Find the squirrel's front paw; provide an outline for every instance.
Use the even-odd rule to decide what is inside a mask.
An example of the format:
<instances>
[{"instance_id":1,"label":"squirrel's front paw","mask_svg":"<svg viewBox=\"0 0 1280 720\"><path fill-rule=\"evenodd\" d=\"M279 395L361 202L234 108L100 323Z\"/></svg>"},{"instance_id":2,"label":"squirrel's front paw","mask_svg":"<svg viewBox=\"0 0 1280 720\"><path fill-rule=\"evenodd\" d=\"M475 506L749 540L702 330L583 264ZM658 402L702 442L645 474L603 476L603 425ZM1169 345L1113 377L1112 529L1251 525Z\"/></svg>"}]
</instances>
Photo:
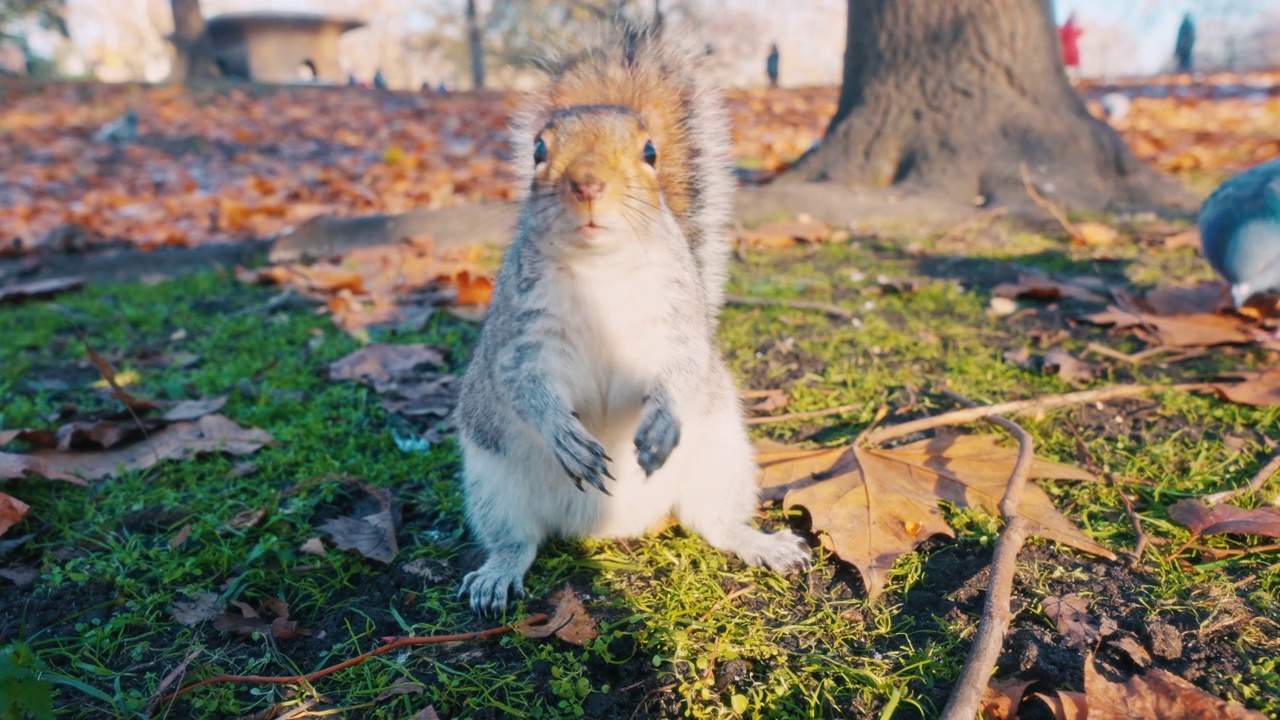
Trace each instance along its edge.
<instances>
[{"instance_id":1,"label":"squirrel's front paw","mask_svg":"<svg viewBox=\"0 0 1280 720\"><path fill-rule=\"evenodd\" d=\"M680 426L668 403L658 398L650 398L647 402L634 440L637 451L637 460L648 477L664 465L670 454L680 441Z\"/></svg>"},{"instance_id":2,"label":"squirrel's front paw","mask_svg":"<svg viewBox=\"0 0 1280 720\"><path fill-rule=\"evenodd\" d=\"M563 424L556 432L550 443L551 448L558 462L574 482L579 490L583 490L583 482L585 481L607 495L611 495L603 482L603 478L614 479L608 470L606 463L611 460L606 454L603 447L574 415L571 421Z\"/></svg>"}]
</instances>

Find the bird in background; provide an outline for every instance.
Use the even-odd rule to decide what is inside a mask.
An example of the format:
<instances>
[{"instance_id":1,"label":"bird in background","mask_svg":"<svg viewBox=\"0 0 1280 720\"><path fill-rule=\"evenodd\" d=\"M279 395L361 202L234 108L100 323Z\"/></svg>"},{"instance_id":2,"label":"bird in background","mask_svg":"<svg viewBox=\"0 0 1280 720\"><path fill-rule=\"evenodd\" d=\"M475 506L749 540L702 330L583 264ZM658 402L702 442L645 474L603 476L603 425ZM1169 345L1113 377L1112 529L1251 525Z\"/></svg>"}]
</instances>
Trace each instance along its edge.
<instances>
[{"instance_id":1,"label":"bird in background","mask_svg":"<svg viewBox=\"0 0 1280 720\"><path fill-rule=\"evenodd\" d=\"M1280 160L1271 160L1230 178L1205 200L1200 211L1198 224L1204 254L1215 270L1228 281L1234 306L1239 309L1254 297L1280 297Z\"/></svg>"}]
</instances>

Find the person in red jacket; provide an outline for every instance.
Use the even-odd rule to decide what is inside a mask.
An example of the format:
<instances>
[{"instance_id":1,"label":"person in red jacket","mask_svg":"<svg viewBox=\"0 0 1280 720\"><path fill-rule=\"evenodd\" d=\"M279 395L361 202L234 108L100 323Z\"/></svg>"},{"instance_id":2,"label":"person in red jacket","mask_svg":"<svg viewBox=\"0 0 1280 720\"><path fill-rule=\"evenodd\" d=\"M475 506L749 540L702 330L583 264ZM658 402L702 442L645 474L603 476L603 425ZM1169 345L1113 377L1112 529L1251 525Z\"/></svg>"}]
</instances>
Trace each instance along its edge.
<instances>
[{"instance_id":1,"label":"person in red jacket","mask_svg":"<svg viewBox=\"0 0 1280 720\"><path fill-rule=\"evenodd\" d=\"M1062 49L1064 63L1069 75L1079 71L1080 64L1079 39L1083 32L1076 23L1075 14L1071 13L1064 25L1059 28L1059 32Z\"/></svg>"}]
</instances>

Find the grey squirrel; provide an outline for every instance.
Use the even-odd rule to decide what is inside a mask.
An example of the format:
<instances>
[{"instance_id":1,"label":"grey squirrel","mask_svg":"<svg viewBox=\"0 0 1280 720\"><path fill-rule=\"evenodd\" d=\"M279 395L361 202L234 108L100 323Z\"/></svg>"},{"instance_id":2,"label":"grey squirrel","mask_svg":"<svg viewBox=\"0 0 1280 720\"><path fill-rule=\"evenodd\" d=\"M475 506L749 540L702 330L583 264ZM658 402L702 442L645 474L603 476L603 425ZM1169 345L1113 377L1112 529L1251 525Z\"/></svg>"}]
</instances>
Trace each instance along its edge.
<instances>
[{"instance_id":1,"label":"grey squirrel","mask_svg":"<svg viewBox=\"0 0 1280 720\"><path fill-rule=\"evenodd\" d=\"M513 123L513 159L526 192L514 240L506 251L484 327L463 382L457 410L468 524L488 554L482 566L465 577L459 591L480 614L499 613L512 597L523 597L523 577L547 537L624 537L640 535L670 515L715 547L782 573L808 567L811 553L802 539L787 530L768 535L750 524L757 505L756 465L737 390L715 342L715 330L731 249L729 234L734 190L728 121L721 97L703 68L706 55L696 44L632 25L608 29L597 47L560 63L547 90L530 100Z\"/></svg>"}]
</instances>

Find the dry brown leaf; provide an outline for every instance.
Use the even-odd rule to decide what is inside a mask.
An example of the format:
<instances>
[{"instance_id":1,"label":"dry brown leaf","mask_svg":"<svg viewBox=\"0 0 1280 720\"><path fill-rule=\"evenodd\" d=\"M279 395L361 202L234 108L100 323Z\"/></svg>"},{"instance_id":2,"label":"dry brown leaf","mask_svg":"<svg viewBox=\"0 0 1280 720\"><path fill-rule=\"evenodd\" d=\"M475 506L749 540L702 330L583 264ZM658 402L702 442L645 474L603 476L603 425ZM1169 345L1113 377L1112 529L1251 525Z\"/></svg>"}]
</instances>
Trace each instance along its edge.
<instances>
[{"instance_id":1,"label":"dry brown leaf","mask_svg":"<svg viewBox=\"0 0 1280 720\"><path fill-rule=\"evenodd\" d=\"M169 546L175 549L183 545L192 533L193 529L191 523L185 523L169 541Z\"/></svg>"},{"instance_id":2,"label":"dry brown leaf","mask_svg":"<svg viewBox=\"0 0 1280 720\"><path fill-rule=\"evenodd\" d=\"M1138 302L1147 310L1156 315L1192 315L1202 313L1218 313L1232 309L1229 286L1225 281L1215 280L1188 287L1156 289L1146 294Z\"/></svg>"},{"instance_id":3,"label":"dry brown leaf","mask_svg":"<svg viewBox=\"0 0 1280 720\"><path fill-rule=\"evenodd\" d=\"M89 344L87 339L82 336L81 340L88 356L91 361L98 369L103 378L111 389L111 396L137 412L144 412L161 408L161 403L147 399L139 398L126 391L118 382L115 371L110 362L96 352Z\"/></svg>"},{"instance_id":4,"label":"dry brown leaf","mask_svg":"<svg viewBox=\"0 0 1280 720\"><path fill-rule=\"evenodd\" d=\"M17 458L28 463L28 468L47 477L53 477L29 464L36 463L47 470L58 474L55 478L65 480L74 476L90 480L112 477L120 470L126 471L147 469L164 460L182 460L204 452L221 452L232 455L253 453L273 440L268 433L257 428L244 428L222 415L207 415L196 421L176 423L152 434L150 439L100 452L60 452L53 450L39 450L29 455L0 456L0 476L5 476L7 458Z\"/></svg>"},{"instance_id":5,"label":"dry brown leaf","mask_svg":"<svg viewBox=\"0 0 1280 720\"><path fill-rule=\"evenodd\" d=\"M0 578L4 578L10 581L17 587L25 587L34 583L39 576L38 570L30 567L20 566L18 567L0 568Z\"/></svg>"},{"instance_id":6,"label":"dry brown leaf","mask_svg":"<svg viewBox=\"0 0 1280 720\"><path fill-rule=\"evenodd\" d=\"M299 547L299 552L326 558L327 552L320 537L311 537Z\"/></svg>"},{"instance_id":7,"label":"dry brown leaf","mask_svg":"<svg viewBox=\"0 0 1280 720\"><path fill-rule=\"evenodd\" d=\"M1056 627L1066 640L1068 647L1081 650L1096 643L1101 637L1097 621L1089 615L1087 603L1075 593L1062 596L1048 596L1041 603L1042 610L1049 619L1055 622Z\"/></svg>"},{"instance_id":8,"label":"dry brown leaf","mask_svg":"<svg viewBox=\"0 0 1280 720\"><path fill-rule=\"evenodd\" d=\"M748 248L756 250L778 249L793 245L797 242L820 243L832 237L832 229L827 224L811 221L805 222L797 220L792 221L768 223L754 229L741 228L738 232L739 240Z\"/></svg>"},{"instance_id":9,"label":"dry brown leaf","mask_svg":"<svg viewBox=\"0 0 1280 720\"><path fill-rule=\"evenodd\" d=\"M775 444L757 449L766 495L785 487L784 508L805 507L825 546L860 571L870 597L878 596L895 561L934 535L955 536L938 507L941 501L996 513L1017 456L1016 450L999 446L994 435L957 435L924 440L890 449L853 448L780 451ZM1109 559L1116 556L1084 534L1054 507L1048 495L1036 485L1026 486L1019 511L1028 521L1032 535L1054 540ZM1073 467L1038 459L1032 465L1030 477L1087 481L1096 479L1091 474Z\"/></svg>"},{"instance_id":10,"label":"dry brown leaf","mask_svg":"<svg viewBox=\"0 0 1280 720\"><path fill-rule=\"evenodd\" d=\"M21 479L29 473L50 479L64 481L83 486L88 486L85 481L75 476L63 471L39 458L23 454L16 454L0 452L0 479Z\"/></svg>"},{"instance_id":11,"label":"dry brown leaf","mask_svg":"<svg viewBox=\"0 0 1280 720\"><path fill-rule=\"evenodd\" d=\"M1247 510L1228 504L1209 506L1199 499L1189 498L1179 501L1168 508L1169 518L1187 527L1196 535L1242 534L1280 538L1280 507L1261 507Z\"/></svg>"},{"instance_id":12,"label":"dry brown leaf","mask_svg":"<svg viewBox=\"0 0 1280 720\"><path fill-rule=\"evenodd\" d=\"M1116 229L1106 224L1089 221L1073 223L1074 231L1072 241L1081 245L1096 247L1113 245L1119 239L1120 235Z\"/></svg>"},{"instance_id":13,"label":"dry brown leaf","mask_svg":"<svg viewBox=\"0 0 1280 720\"><path fill-rule=\"evenodd\" d=\"M1141 668L1145 668L1151 665L1152 659L1150 655L1134 636L1126 634L1117 638L1109 640L1107 644L1124 654L1136 665Z\"/></svg>"},{"instance_id":14,"label":"dry brown leaf","mask_svg":"<svg viewBox=\"0 0 1280 720\"><path fill-rule=\"evenodd\" d=\"M1214 393L1223 399L1239 404L1264 407L1280 404L1280 368L1272 368L1266 370L1251 372L1232 373L1227 376L1240 378L1240 382L1228 383L1218 383L1214 385Z\"/></svg>"},{"instance_id":15,"label":"dry brown leaf","mask_svg":"<svg viewBox=\"0 0 1280 720\"><path fill-rule=\"evenodd\" d=\"M566 583L564 587L553 595L551 600L555 605L555 612L549 620L542 624L522 626L522 632L527 638L544 638L553 635L573 645L581 646L598 636L596 621L587 612L570 585Z\"/></svg>"},{"instance_id":16,"label":"dry brown leaf","mask_svg":"<svg viewBox=\"0 0 1280 720\"><path fill-rule=\"evenodd\" d=\"M424 686L411 678L407 677L402 677L393 683L375 697L375 702L380 703L392 697L408 694L422 694L424 691Z\"/></svg>"},{"instance_id":17,"label":"dry brown leaf","mask_svg":"<svg viewBox=\"0 0 1280 720\"><path fill-rule=\"evenodd\" d=\"M1151 669L1122 683L1110 682L1097 671L1091 657L1085 659L1085 693L1089 720L1130 720L1137 717L1146 720L1185 720L1193 718L1210 718L1226 720L1264 720L1264 715L1210 695L1185 680L1159 669Z\"/></svg>"},{"instance_id":18,"label":"dry brown leaf","mask_svg":"<svg viewBox=\"0 0 1280 720\"><path fill-rule=\"evenodd\" d=\"M88 281L82 277L65 277L41 280L31 282L0 287L0 304L21 302L25 300L45 298L61 292L82 287Z\"/></svg>"},{"instance_id":19,"label":"dry brown leaf","mask_svg":"<svg viewBox=\"0 0 1280 720\"><path fill-rule=\"evenodd\" d=\"M29 505L10 495L0 492L0 536L4 535L11 527L23 519L30 509Z\"/></svg>"},{"instance_id":20,"label":"dry brown leaf","mask_svg":"<svg viewBox=\"0 0 1280 720\"><path fill-rule=\"evenodd\" d=\"M1037 693L1033 696L1046 704L1057 720L1086 720L1088 715L1085 694L1081 692L1057 691L1051 695Z\"/></svg>"},{"instance_id":21,"label":"dry brown leaf","mask_svg":"<svg viewBox=\"0 0 1280 720\"><path fill-rule=\"evenodd\" d=\"M1080 385L1090 382L1096 377L1097 371L1094 366L1075 357L1061 347L1056 347L1049 350L1044 357L1042 365L1044 370L1055 373L1061 379L1073 385Z\"/></svg>"},{"instance_id":22,"label":"dry brown leaf","mask_svg":"<svg viewBox=\"0 0 1280 720\"><path fill-rule=\"evenodd\" d=\"M218 601L218 594L211 592L200 592L192 595L189 601L175 601L171 611L172 616L179 624L189 627L193 627L207 621L212 620L221 613L221 605Z\"/></svg>"},{"instance_id":23,"label":"dry brown leaf","mask_svg":"<svg viewBox=\"0 0 1280 720\"><path fill-rule=\"evenodd\" d=\"M769 414L785 408L790 404L791 398L785 391L778 389L772 389L767 391L753 403L748 406L749 411L760 414Z\"/></svg>"},{"instance_id":24,"label":"dry brown leaf","mask_svg":"<svg viewBox=\"0 0 1280 720\"><path fill-rule=\"evenodd\" d=\"M433 706L429 705L407 720L440 720L440 718Z\"/></svg>"},{"instance_id":25,"label":"dry brown leaf","mask_svg":"<svg viewBox=\"0 0 1280 720\"><path fill-rule=\"evenodd\" d=\"M240 610L239 614L229 611L224 612L214 618L214 627L220 631L242 636L250 636L256 633L270 635L277 640L286 640L299 635L311 635L313 631L298 625L297 621L289 620L289 608L287 603L281 599L273 599L266 601L257 611L245 603L232 600L232 604ZM275 616L270 622L265 619L258 612L266 612Z\"/></svg>"},{"instance_id":26,"label":"dry brown leaf","mask_svg":"<svg viewBox=\"0 0 1280 720\"><path fill-rule=\"evenodd\" d=\"M375 502L376 512L330 519L322 524L317 529L329 535L336 546L344 550L353 550L373 560L387 564L391 562L398 551L396 532L398 517L397 508L389 489L362 486Z\"/></svg>"},{"instance_id":27,"label":"dry brown leaf","mask_svg":"<svg viewBox=\"0 0 1280 720\"><path fill-rule=\"evenodd\" d=\"M984 692L979 711L979 719L984 720L1012 720L1017 717L1018 708L1027 688L1033 682L1016 678L1006 678L1004 679L992 679Z\"/></svg>"},{"instance_id":28,"label":"dry brown leaf","mask_svg":"<svg viewBox=\"0 0 1280 720\"><path fill-rule=\"evenodd\" d=\"M1106 301L1103 297L1076 283L1058 281L1043 275L1020 274L1016 282L997 285L992 290L993 295L1007 299L1026 298L1041 300L1054 300L1069 298L1085 302L1100 303Z\"/></svg>"},{"instance_id":29,"label":"dry brown leaf","mask_svg":"<svg viewBox=\"0 0 1280 720\"><path fill-rule=\"evenodd\" d=\"M1193 227L1167 236L1163 239L1163 246L1166 250L1189 249L1197 249L1201 247L1201 240L1197 228Z\"/></svg>"},{"instance_id":30,"label":"dry brown leaf","mask_svg":"<svg viewBox=\"0 0 1280 720\"><path fill-rule=\"evenodd\" d=\"M249 508L238 513L229 519L219 530L219 535L231 530L243 530L258 526L265 519L267 512L266 508Z\"/></svg>"},{"instance_id":31,"label":"dry brown leaf","mask_svg":"<svg viewBox=\"0 0 1280 720\"><path fill-rule=\"evenodd\" d=\"M1159 315L1138 311L1128 311L1112 306L1102 312L1083 316L1084 321L1100 325L1113 325L1119 329L1133 328L1142 329L1150 328L1158 344L1181 347L1200 347L1224 344L1238 344L1252 342L1256 337L1240 319L1225 315L1208 313L1173 315Z\"/></svg>"},{"instance_id":32,"label":"dry brown leaf","mask_svg":"<svg viewBox=\"0 0 1280 720\"><path fill-rule=\"evenodd\" d=\"M171 422L191 421L218 411L225 405L227 397L217 397L216 398L181 401L169 408L162 417L164 421Z\"/></svg>"},{"instance_id":33,"label":"dry brown leaf","mask_svg":"<svg viewBox=\"0 0 1280 720\"><path fill-rule=\"evenodd\" d=\"M432 372L438 371L444 367L444 358L440 350L432 346L419 343L398 345L388 344L374 344L356 351L329 365L329 376L332 381L355 380L369 385L379 392L391 389L407 380L417 380L428 366Z\"/></svg>"}]
</instances>

